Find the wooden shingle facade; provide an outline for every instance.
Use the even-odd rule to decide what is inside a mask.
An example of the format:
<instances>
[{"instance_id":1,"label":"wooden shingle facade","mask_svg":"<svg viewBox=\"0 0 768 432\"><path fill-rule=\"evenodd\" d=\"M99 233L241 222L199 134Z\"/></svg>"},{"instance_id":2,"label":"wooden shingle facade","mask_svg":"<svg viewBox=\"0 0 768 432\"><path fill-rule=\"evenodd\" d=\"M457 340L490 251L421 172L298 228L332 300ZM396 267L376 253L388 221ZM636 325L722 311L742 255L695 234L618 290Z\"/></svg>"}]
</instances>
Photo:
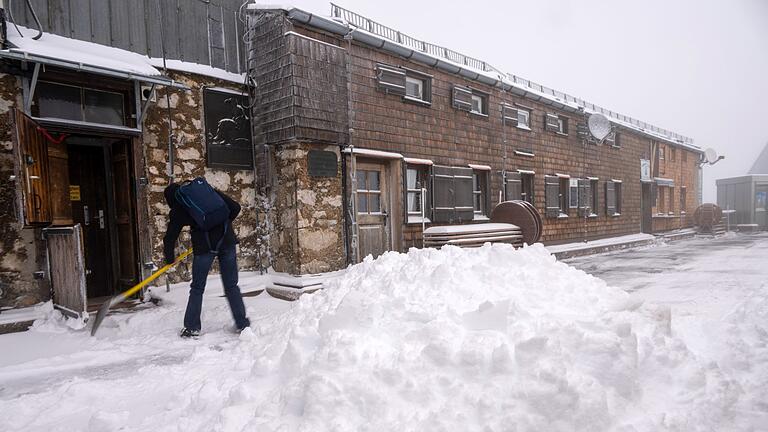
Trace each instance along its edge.
<instances>
[{"instance_id":1,"label":"wooden shingle facade","mask_svg":"<svg viewBox=\"0 0 768 432\"><path fill-rule=\"evenodd\" d=\"M501 84L491 84L486 73L455 62L436 66L438 60L389 41L372 30L332 20L323 21L298 9L250 11L253 22L258 22L251 44L251 64L258 64L254 76L278 79L270 71L287 65L273 58L279 52L292 68L292 103L273 100L274 87L269 79L256 89L261 98L255 109L256 141L270 147L278 160L281 148L292 142L308 146L334 144L345 155L340 164L339 181L341 185L346 259L354 262L369 253L420 247L423 226L486 222L494 205L509 199L524 199L533 203L544 219L543 243L549 244L687 227L697 202L700 150L689 142L641 128L630 122L613 121L613 133L601 144L585 135L589 110L555 98ZM277 111L293 114L277 116L285 127L278 133L273 120ZM361 243L383 239L384 247L367 247ZM641 164L651 167L652 173L641 174ZM274 37L260 37L278 26ZM675 157L659 159L660 150ZM406 38L398 32L392 38Z\"/></svg>"}]
</instances>

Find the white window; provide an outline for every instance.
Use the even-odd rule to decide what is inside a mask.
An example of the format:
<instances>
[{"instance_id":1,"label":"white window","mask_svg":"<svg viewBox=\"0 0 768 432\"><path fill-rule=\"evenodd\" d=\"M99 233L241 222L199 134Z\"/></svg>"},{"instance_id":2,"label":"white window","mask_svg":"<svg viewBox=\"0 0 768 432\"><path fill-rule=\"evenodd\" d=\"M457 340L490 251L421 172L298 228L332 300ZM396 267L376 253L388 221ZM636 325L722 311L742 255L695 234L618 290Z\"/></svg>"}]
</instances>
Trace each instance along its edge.
<instances>
[{"instance_id":1,"label":"white window","mask_svg":"<svg viewBox=\"0 0 768 432\"><path fill-rule=\"evenodd\" d=\"M422 200L422 188L427 189L427 172L426 167L422 167L415 165L409 165L406 172L407 208L408 215L416 216L420 217L425 204ZM426 190L424 198L426 199Z\"/></svg>"},{"instance_id":2,"label":"white window","mask_svg":"<svg viewBox=\"0 0 768 432\"><path fill-rule=\"evenodd\" d=\"M558 127L558 133L565 134L569 133L568 132L568 126L567 119L562 117L558 117L557 119Z\"/></svg>"},{"instance_id":3,"label":"white window","mask_svg":"<svg viewBox=\"0 0 768 432\"><path fill-rule=\"evenodd\" d=\"M516 127L524 129L530 129L530 111L523 109L518 108L517 113L518 123Z\"/></svg>"},{"instance_id":4,"label":"white window","mask_svg":"<svg viewBox=\"0 0 768 432\"><path fill-rule=\"evenodd\" d=\"M472 103L472 107L471 112L478 114L486 114L485 107L485 98L481 95L473 93L471 97Z\"/></svg>"},{"instance_id":5,"label":"white window","mask_svg":"<svg viewBox=\"0 0 768 432\"><path fill-rule=\"evenodd\" d=\"M487 212L485 202L485 197L487 189L487 171L477 170L473 170L473 206L475 218L486 216Z\"/></svg>"},{"instance_id":6,"label":"white window","mask_svg":"<svg viewBox=\"0 0 768 432\"><path fill-rule=\"evenodd\" d=\"M380 172L369 170L357 170L356 176L357 180L357 193L358 203L357 214L381 214L381 205Z\"/></svg>"},{"instance_id":7,"label":"white window","mask_svg":"<svg viewBox=\"0 0 768 432\"><path fill-rule=\"evenodd\" d=\"M570 192L569 195L569 208L578 208L579 203L578 202L578 195L579 197L578 188L578 179L572 178L569 181Z\"/></svg>"},{"instance_id":8,"label":"white window","mask_svg":"<svg viewBox=\"0 0 768 432\"><path fill-rule=\"evenodd\" d=\"M424 95L425 83L423 79L416 78L411 76L406 76L406 96L417 99L422 100L426 100Z\"/></svg>"}]
</instances>

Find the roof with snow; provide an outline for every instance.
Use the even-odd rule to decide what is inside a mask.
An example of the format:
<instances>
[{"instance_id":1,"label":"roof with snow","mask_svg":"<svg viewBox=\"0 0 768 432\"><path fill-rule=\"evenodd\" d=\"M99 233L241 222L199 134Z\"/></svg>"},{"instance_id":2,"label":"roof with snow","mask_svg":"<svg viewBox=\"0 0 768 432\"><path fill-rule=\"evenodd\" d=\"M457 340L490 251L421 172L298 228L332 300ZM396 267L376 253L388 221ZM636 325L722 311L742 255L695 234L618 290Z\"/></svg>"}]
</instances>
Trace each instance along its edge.
<instances>
[{"instance_id":1,"label":"roof with snow","mask_svg":"<svg viewBox=\"0 0 768 432\"><path fill-rule=\"evenodd\" d=\"M154 58L122 49L61 36L45 32L38 40L32 39L38 31L18 25L18 31L13 27L9 27L7 39L11 47L5 50L0 50L0 57L24 60L107 75L166 85L175 85L174 81L164 76L158 68L163 68L162 58ZM244 80L244 75L229 72L209 66L175 60L167 60L166 65L168 69L199 74L242 84Z\"/></svg>"},{"instance_id":2,"label":"roof with snow","mask_svg":"<svg viewBox=\"0 0 768 432\"><path fill-rule=\"evenodd\" d=\"M613 111L509 73L505 73L486 62L431 43L416 39L348 10L331 3L331 17L323 17L286 4L260 4L250 3L247 8L251 10L282 10L292 19L306 25L342 35L351 34L354 40L432 67L489 85L499 87L526 98L538 101L566 111L583 111L589 114L598 113L605 115L614 124L640 133L654 139L701 153L701 148L695 145L693 139Z\"/></svg>"},{"instance_id":3,"label":"roof with snow","mask_svg":"<svg viewBox=\"0 0 768 432\"><path fill-rule=\"evenodd\" d=\"M749 171L748 174L768 174L768 142L758 157Z\"/></svg>"}]
</instances>

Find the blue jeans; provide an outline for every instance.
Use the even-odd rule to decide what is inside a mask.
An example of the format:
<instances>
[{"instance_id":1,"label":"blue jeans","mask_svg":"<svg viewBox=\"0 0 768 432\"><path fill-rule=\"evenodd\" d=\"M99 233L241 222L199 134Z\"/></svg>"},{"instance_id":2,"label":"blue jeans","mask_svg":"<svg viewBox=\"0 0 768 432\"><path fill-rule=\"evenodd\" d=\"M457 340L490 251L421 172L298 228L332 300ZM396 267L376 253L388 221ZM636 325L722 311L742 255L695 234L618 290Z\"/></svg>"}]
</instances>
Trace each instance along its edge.
<instances>
[{"instance_id":1,"label":"blue jeans","mask_svg":"<svg viewBox=\"0 0 768 432\"><path fill-rule=\"evenodd\" d=\"M229 304L237 328L242 329L250 325L238 284L238 270L235 244L218 252L219 267L225 295ZM211 253L194 255L192 270L192 279L188 302L184 318L184 327L191 330L201 330L201 317L202 299L208 274L217 254Z\"/></svg>"}]
</instances>

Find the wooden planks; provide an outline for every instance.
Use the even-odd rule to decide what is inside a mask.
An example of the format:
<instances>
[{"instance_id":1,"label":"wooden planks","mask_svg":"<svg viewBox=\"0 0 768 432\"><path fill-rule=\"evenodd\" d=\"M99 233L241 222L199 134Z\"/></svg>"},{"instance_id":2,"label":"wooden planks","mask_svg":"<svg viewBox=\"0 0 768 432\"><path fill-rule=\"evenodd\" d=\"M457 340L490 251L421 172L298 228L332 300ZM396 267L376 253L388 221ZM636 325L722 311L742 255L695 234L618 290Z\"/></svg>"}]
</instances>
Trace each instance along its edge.
<instances>
[{"instance_id":1,"label":"wooden planks","mask_svg":"<svg viewBox=\"0 0 768 432\"><path fill-rule=\"evenodd\" d=\"M78 224L73 227L47 228L43 230L47 243L48 258L50 266L50 275L53 292L53 300L56 307L71 315L81 315L87 308L84 253L83 246L82 227Z\"/></svg>"}]
</instances>

